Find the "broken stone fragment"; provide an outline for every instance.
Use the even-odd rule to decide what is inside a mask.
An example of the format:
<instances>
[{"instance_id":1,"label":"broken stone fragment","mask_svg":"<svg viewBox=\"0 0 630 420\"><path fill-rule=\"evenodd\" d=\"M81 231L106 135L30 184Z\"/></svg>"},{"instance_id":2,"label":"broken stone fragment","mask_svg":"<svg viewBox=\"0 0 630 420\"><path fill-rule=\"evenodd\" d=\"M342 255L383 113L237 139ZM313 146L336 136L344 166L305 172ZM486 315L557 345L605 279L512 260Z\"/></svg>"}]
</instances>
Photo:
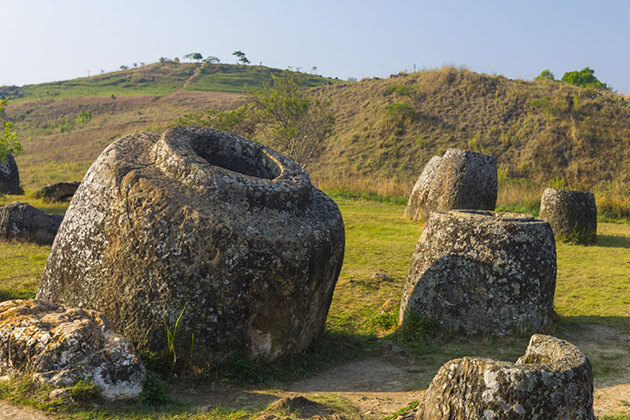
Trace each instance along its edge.
<instances>
[{"instance_id":1,"label":"broken stone fragment","mask_svg":"<svg viewBox=\"0 0 630 420\"><path fill-rule=\"evenodd\" d=\"M190 356L200 363L220 364L237 358L272 359L304 350L323 329L344 254L344 225L339 209L331 199L311 184L308 174L294 162L257 142L215 130L179 126L162 133L141 133L121 138L106 148L89 170L71 202L48 260L38 293L41 299L103 311L117 329L135 344L160 354L165 349L167 341L165 321L171 330L182 313L175 336L178 354Z\"/></svg>"},{"instance_id":2,"label":"broken stone fragment","mask_svg":"<svg viewBox=\"0 0 630 420\"><path fill-rule=\"evenodd\" d=\"M558 419L574 419L587 420L594 419L593 408L593 385L592 370L589 360L576 346L564 340L545 335L532 335L526 353L515 363L502 362L486 359L466 357L449 361L440 368L430 385L416 415L416 420L441 419L530 419L535 420Z\"/></svg>"},{"instance_id":3,"label":"broken stone fragment","mask_svg":"<svg viewBox=\"0 0 630 420\"><path fill-rule=\"evenodd\" d=\"M93 383L104 398L123 399L136 397L142 390L145 374L144 368L130 343L112 330L108 320L104 315L95 311L68 307L49 303L39 300L15 300L0 302L0 374L16 374L22 372L32 372L34 379L57 386L71 386L80 380Z\"/></svg>"},{"instance_id":4,"label":"broken stone fragment","mask_svg":"<svg viewBox=\"0 0 630 420\"><path fill-rule=\"evenodd\" d=\"M400 323L408 322L411 318L437 320L440 326L468 335L483 333L502 336L526 332L537 332L547 325L551 316L556 277L556 257L554 236L548 223L523 214L465 210L452 210L445 212L434 212L418 241L403 289L399 318Z\"/></svg>"}]
</instances>

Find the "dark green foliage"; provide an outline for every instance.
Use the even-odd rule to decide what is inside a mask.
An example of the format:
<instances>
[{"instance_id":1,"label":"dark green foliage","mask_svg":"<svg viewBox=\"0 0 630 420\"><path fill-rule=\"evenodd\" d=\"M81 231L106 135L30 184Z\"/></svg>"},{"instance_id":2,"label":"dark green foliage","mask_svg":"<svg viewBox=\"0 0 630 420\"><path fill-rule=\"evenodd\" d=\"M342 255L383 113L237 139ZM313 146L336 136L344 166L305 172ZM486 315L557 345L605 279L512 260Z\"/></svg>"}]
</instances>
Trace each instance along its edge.
<instances>
[{"instance_id":1,"label":"dark green foliage","mask_svg":"<svg viewBox=\"0 0 630 420\"><path fill-rule=\"evenodd\" d=\"M70 395L75 402L85 404L90 403L97 399L99 394L97 389L93 383L80 380L73 386L69 390Z\"/></svg>"},{"instance_id":2,"label":"dark green foliage","mask_svg":"<svg viewBox=\"0 0 630 420\"><path fill-rule=\"evenodd\" d=\"M252 117L261 125L255 138L284 154L304 167L320 152L325 142L331 135L335 122L334 114L329 109L329 102L313 98L305 89L305 76L300 73L290 71L286 71L278 76L272 76L273 82L270 87L255 88L250 91L250 96L252 100Z\"/></svg>"},{"instance_id":3,"label":"dark green foliage","mask_svg":"<svg viewBox=\"0 0 630 420\"><path fill-rule=\"evenodd\" d=\"M375 316L369 320L370 325L378 328L384 330L388 330L394 327L398 324L398 311L394 311L394 313L380 313Z\"/></svg>"},{"instance_id":4,"label":"dark green foliage","mask_svg":"<svg viewBox=\"0 0 630 420\"><path fill-rule=\"evenodd\" d=\"M404 341L411 342L415 342L429 336L433 336L438 331L439 325L439 321L434 319L425 318L416 316L415 314L408 309L408 313L405 316L405 321L398 332Z\"/></svg>"},{"instance_id":5,"label":"dark green foliage","mask_svg":"<svg viewBox=\"0 0 630 420\"><path fill-rule=\"evenodd\" d=\"M390 84L385 90L386 94L390 94L394 93L398 95L404 96L410 94L412 90L412 86L405 84Z\"/></svg>"},{"instance_id":6,"label":"dark green foliage","mask_svg":"<svg viewBox=\"0 0 630 420\"><path fill-rule=\"evenodd\" d=\"M147 374L145 381L143 385L143 391L139 394L142 400L150 405L161 405L169 401L167 394L167 387L165 382L161 380L160 376L156 373L149 371Z\"/></svg>"},{"instance_id":7,"label":"dark green foliage","mask_svg":"<svg viewBox=\"0 0 630 420\"><path fill-rule=\"evenodd\" d=\"M548 69L544 69L535 79L536 80L546 80L555 81L555 77L553 73Z\"/></svg>"},{"instance_id":8,"label":"dark green foliage","mask_svg":"<svg viewBox=\"0 0 630 420\"><path fill-rule=\"evenodd\" d=\"M252 137L255 129L255 122L250 114L251 112L250 107L244 106L235 110L229 111L223 111L214 109L197 114L186 114L176 120L173 126L185 126L189 125L213 128L224 131L243 136L248 138Z\"/></svg>"},{"instance_id":9,"label":"dark green foliage","mask_svg":"<svg viewBox=\"0 0 630 420\"><path fill-rule=\"evenodd\" d=\"M20 153L23 149L21 144L17 137L17 133L13 129L13 124L11 121L4 119L4 108L8 100L7 98L0 99L0 162L3 161L8 154L15 154Z\"/></svg>"},{"instance_id":10,"label":"dark green foliage","mask_svg":"<svg viewBox=\"0 0 630 420\"><path fill-rule=\"evenodd\" d=\"M561 80L566 83L578 86L585 87L594 87L600 89L608 89L607 85L599 81L594 75L594 70L589 68L590 67L585 67L583 70L577 71L566 72L563 76Z\"/></svg>"},{"instance_id":11,"label":"dark green foliage","mask_svg":"<svg viewBox=\"0 0 630 420\"><path fill-rule=\"evenodd\" d=\"M412 119L415 115L415 108L407 103L394 103L387 106L387 115L390 119L395 120L399 120L408 118Z\"/></svg>"},{"instance_id":12,"label":"dark green foliage","mask_svg":"<svg viewBox=\"0 0 630 420\"><path fill-rule=\"evenodd\" d=\"M245 53L239 50L237 50L231 55L234 55L239 60L237 61L244 65L245 65L250 63L249 59L246 57Z\"/></svg>"}]
</instances>

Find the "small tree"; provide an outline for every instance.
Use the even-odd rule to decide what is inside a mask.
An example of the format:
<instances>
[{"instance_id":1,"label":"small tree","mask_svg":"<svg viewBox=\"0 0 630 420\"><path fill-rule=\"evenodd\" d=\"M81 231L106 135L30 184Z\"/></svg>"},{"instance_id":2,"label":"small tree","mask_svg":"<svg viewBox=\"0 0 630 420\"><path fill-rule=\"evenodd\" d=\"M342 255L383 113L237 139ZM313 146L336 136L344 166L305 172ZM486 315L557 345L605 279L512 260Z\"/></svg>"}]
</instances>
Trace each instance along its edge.
<instances>
[{"instance_id":1,"label":"small tree","mask_svg":"<svg viewBox=\"0 0 630 420\"><path fill-rule=\"evenodd\" d=\"M244 65L249 64L250 62L248 58L247 59L246 54L239 50L234 52L231 54L237 57L238 61L239 62Z\"/></svg>"},{"instance_id":2,"label":"small tree","mask_svg":"<svg viewBox=\"0 0 630 420\"><path fill-rule=\"evenodd\" d=\"M567 72L562 76L562 81L569 84L585 87L593 87L601 89L608 89L607 85L599 81L594 75L594 70L589 68L590 67L586 67L579 71L575 71Z\"/></svg>"},{"instance_id":3,"label":"small tree","mask_svg":"<svg viewBox=\"0 0 630 420\"><path fill-rule=\"evenodd\" d=\"M160 63L165 63L168 59L165 57L160 57L159 60Z\"/></svg>"},{"instance_id":4,"label":"small tree","mask_svg":"<svg viewBox=\"0 0 630 420\"><path fill-rule=\"evenodd\" d=\"M122 70L127 70L129 67L125 65L121 65L120 68Z\"/></svg>"},{"instance_id":5,"label":"small tree","mask_svg":"<svg viewBox=\"0 0 630 420\"><path fill-rule=\"evenodd\" d=\"M212 56L208 56L204 61L207 63L213 64L217 64L220 63L220 59L218 57Z\"/></svg>"},{"instance_id":6,"label":"small tree","mask_svg":"<svg viewBox=\"0 0 630 420\"><path fill-rule=\"evenodd\" d=\"M16 154L22 151L23 149L21 144L17 138L17 133L13 129L13 123L5 118L5 107L8 101L8 98L0 99L0 162L6 162L6 156L9 154Z\"/></svg>"},{"instance_id":7,"label":"small tree","mask_svg":"<svg viewBox=\"0 0 630 420\"><path fill-rule=\"evenodd\" d=\"M329 109L329 103L312 98L304 88L304 76L290 71L284 71L280 76L273 76L273 83L270 87L251 90L250 95L253 101L253 113L263 131L259 137L271 147L276 149L294 160L299 164L306 167L308 163L321 149L324 143L331 135L335 121L333 113Z\"/></svg>"},{"instance_id":8,"label":"small tree","mask_svg":"<svg viewBox=\"0 0 630 420\"><path fill-rule=\"evenodd\" d=\"M548 80L555 81L555 77L553 73L548 69L544 69L535 79L536 80Z\"/></svg>"}]
</instances>

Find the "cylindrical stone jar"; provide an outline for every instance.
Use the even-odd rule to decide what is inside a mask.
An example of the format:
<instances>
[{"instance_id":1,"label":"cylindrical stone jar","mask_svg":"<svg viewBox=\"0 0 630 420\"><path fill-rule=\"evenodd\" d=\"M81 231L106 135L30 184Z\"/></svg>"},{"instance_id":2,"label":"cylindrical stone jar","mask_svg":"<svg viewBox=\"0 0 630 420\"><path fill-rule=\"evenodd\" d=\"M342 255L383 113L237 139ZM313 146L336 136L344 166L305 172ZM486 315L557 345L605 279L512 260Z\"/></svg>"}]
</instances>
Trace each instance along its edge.
<instances>
[{"instance_id":1,"label":"cylindrical stone jar","mask_svg":"<svg viewBox=\"0 0 630 420\"><path fill-rule=\"evenodd\" d=\"M271 360L305 349L323 329L344 254L344 224L336 203L312 185L306 172L291 160L256 142L215 130L179 126L160 134L142 133L122 138L109 146L91 167L73 198L52 248L38 293L40 299L103 311L118 331L140 347L158 352L166 346L166 324L173 329L178 316L182 314L176 333L178 354L192 354L194 359L214 363L223 363L237 357Z\"/></svg>"},{"instance_id":2,"label":"cylindrical stone jar","mask_svg":"<svg viewBox=\"0 0 630 420\"><path fill-rule=\"evenodd\" d=\"M545 335L532 335L526 354L515 363L468 357L450 361L443 365L434 378L416 415L416 420L473 418L478 419L530 419L535 420L558 419L572 419L589 420L594 419L593 406L593 381L591 363L576 346L564 340Z\"/></svg>"},{"instance_id":3,"label":"cylindrical stone jar","mask_svg":"<svg viewBox=\"0 0 630 420\"><path fill-rule=\"evenodd\" d=\"M553 234L548 223L527 215L467 210L453 210L446 212L433 212L417 244L403 290L400 311L400 322L405 323L410 317L437 320L442 327L469 335L484 333L503 336L518 333L540 331L550 321L556 280L556 254Z\"/></svg>"},{"instance_id":4,"label":"cylindrical stone jar","mask_svg":"<svg viewBox=\"0 0 630 420\"><path fill-rule=\"evenodd\" d=\"M593 193L586 191L578 191L562 190L551 188L546 188L542 196L540 211L540 218L549 222L557 239L564 241L583 243L593 243L597 241L597 210L595 198Z\"/></svg>"}]
</instances>

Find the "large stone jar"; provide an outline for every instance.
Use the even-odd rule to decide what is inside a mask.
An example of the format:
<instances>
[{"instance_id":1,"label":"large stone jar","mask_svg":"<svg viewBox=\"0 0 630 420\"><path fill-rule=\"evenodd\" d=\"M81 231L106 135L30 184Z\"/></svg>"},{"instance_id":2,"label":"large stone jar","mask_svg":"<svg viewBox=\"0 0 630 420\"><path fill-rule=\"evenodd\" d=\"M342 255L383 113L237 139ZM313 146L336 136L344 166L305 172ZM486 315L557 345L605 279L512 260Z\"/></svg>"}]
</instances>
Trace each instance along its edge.
<instances>
[{"instance_id":1,"label":"large stone jar","mask_svg":"<svg viewBox=\"0 0 630 420\"><path fill-rule=\"evenodd\" d=\"M37 298L103 311L119 331L142 348L160 352L167 345L165 322L173 330L176 319L184 311L176 332L178 354L190 354L196 359L220 364L238 356L269 360L305 349L323 329L344 254L344 226L340 212L333 201L312 185L306 172L291 160L256 142L216 130L178 127L161 134L142 133L122 138L106 148L89 170L71 202L50 254Z\"/></svg>"},{"instance_id":2,"label":"large stone jar","mask_svg":"<svg viewBox=\"0 0 630 420\"><path fill-rule=\"evenodd\" d=\"M517 333L540 331L548 322L551 316L556 277L556 260L555 243L552 231L548 223L526 215L466 210L453 210L446 212L433 212L417 244L403 290L400 311L400 323L408 322L410 318L437 320L442 327L469 335L483 333L502 336Z\"/></svg>"},{"instance_id":3,"label":"large stone jar","mask_svg":"<svg viewBox=\"0 0 630 420\"><path fill-rule=\"evenodd\" d=\"M432 212L458 209L494 210L497 198L498 182L496 160L493 156L459 149L448 149L442 157L434 156L427 164L417 181L411 194L405 211L405 215L414 219L427 221Z\"/></svg>"},{"instance_id":4,"label":"large stone jar","mask_svg":"<svg viewBox=\"0 0 630 420\"><path fill-rule=\"evenodd\" d=\"M578 348L569 342L546 335L533 335L525 354L514 363L467 357L450 361L442 366L434 378L416 415L416 420L443 419L575 419L588 420L593 419L593 381L591 363Z\"/></svg>"},{"instance_id":5,"label":"large stone jar","mask_svg":"<svg viewBox=\"0 0 630 420\"><path fill-rule=\"evenodd\" d=\"M540 218L549 222L558 240L582 243L592 243L596 242L597 225L597 211L595 198L593 193L586 191L578 191L562 190L551 188L545 189L541 199L540 214Z\"/></svg>"}]
</instances>

